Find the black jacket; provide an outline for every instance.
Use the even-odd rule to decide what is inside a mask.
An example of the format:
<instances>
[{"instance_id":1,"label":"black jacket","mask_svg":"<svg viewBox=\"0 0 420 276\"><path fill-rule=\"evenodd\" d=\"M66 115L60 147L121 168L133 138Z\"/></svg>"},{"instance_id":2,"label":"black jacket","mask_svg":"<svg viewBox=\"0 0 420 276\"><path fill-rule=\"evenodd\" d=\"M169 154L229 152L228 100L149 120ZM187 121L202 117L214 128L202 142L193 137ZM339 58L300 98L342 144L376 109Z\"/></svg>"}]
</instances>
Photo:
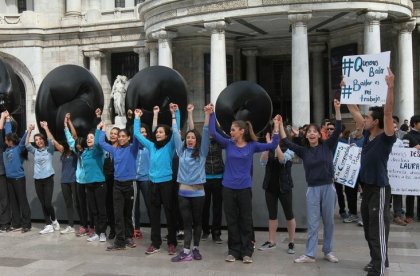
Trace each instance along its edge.
<instances>
[{"instance_id":1,"label":"black jacket","mask_svg":"<svg viewBox=\"0 0 420 276\"><path fill-rule=\"evenodd\" d=\"M275 193L287 193L291 191L293 187L293 182L291 172L292 163L291 160L288 161L284 164L280 163L274 155L274 151L270 151L269 154L267 163L265 171L265 175L263 183L263 189ZM285 152L288 148L282 148L282 151Z\"/></svg>"}]
</instances>

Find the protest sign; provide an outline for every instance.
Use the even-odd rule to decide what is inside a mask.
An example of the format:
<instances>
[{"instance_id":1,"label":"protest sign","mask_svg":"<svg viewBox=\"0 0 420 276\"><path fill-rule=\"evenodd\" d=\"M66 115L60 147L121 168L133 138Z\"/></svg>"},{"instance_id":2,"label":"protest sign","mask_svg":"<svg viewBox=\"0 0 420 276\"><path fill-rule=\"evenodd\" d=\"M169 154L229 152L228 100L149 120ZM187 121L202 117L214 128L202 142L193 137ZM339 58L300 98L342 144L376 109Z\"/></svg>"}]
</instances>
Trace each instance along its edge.
<instances>
[{"instance_id":1,"label":"protest sign","mask_svg":"<svg viewBox=\"0 0 420 276\"><path fill-rule=\"evenodd\" d=\"M335 153L333 162L334 168L334 182L335 182L354 188L357 182L358 172L359 174L360 166L361 148L355 146L351 146L345 143L339 142Z\"/></svg>"},{"instance_id":2,"label":"protest sign","mask_svg":"<svg viewBox=\"0 0 420 276\"><path fill-rule=\"evenodd\" d=\"M388 175L392 194L411 195L420 195L420 151L413 148L397 148L393 148L388 161Z\"/></svg>"},{"instance_id":3,"label":"protest sign","mask_svg":"<svg viewBox=\"0 0 420 276\"><path fill-rule=\"evenodd\" d=\"M364 55L344 56L342 60L342 74L345 85L341 89L341 95L340 102L346 104L355 104L379 106L385 104L387 92L387 85L384 77L388 74L388 69L390 62L390 51L378 54L370 55Z\"/></svg>"}]
</instances>

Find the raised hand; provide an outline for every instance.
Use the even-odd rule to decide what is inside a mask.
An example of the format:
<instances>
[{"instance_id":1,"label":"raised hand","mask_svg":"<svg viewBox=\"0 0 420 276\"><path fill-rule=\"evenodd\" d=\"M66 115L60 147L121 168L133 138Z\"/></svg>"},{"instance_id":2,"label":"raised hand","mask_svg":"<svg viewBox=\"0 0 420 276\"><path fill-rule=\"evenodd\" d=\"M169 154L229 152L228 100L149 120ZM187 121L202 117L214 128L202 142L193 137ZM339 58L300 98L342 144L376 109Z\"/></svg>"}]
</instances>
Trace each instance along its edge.
<instances>
[{"instance_id":1,"label":"raised hand","mask_svg":"<svg viewBox=\"0 0 420 276\"><path fill-rule=\"evenodd\" d=\"M27 129L28 131L29 132L35 129L35 125L31 123L32 124L29 124Z\"/></svg>"},{"instance_id":2,"label":"raised hand","mask_svg":"<svg viewBox=\"0 0 420 276\"><path fill-rule=\"evenodd\" d=\"M154 106L153 108L153 112L154 114L158 114L160 111L160 110L159 106Z\"/></svg>"},{"instance_id":3,"label":"raised hand","mask_svg":"<svg viewBox=\"0 0 420 276\"><path fill-rule=\"evenodd\" d=\"M187 109L188 112L193 112L194 108L194 105L192 104L188 104Z\"/></svg>"},{"instance_id":4,"label":"raised hand","mask_svg":"<svg viewBox=\"0 0 420 276\"><path fill-rule=\"evenodd\" d=\"M140 118L143 114L142 110L140 109L135 109L134 114L135 114L135 118Z\"/></svg>"},{"instance_id":5,"label":"raised hand","mask_svg":"<svg viewBox=\"0 0 420 276\"><path fill-rule=\"evenodd\" d=\"M95 113L98 118L101 117L102 111L100 108L97 108L95 111Z\"/></svg>"}]
</instances>

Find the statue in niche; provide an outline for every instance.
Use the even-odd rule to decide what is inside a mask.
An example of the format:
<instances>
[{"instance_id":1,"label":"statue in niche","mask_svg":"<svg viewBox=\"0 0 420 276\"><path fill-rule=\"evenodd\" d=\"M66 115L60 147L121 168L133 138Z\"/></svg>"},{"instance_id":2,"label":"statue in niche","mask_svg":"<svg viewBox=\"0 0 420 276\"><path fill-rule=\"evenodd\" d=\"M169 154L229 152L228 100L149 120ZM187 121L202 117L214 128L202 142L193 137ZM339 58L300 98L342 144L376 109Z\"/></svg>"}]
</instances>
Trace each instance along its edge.
<instances>
[{"instance_id":1,"label":"statue in niche","mask_svg":"<svg viewBox=\"0 0 420 276\"><path fill-rule=\"evenodd\" d=\"M111 99L113 103L115 114L117 116L121 116L119 117L125 116L125 98L129 81L126 76L118 75L115 80L112 89L111 95Z\"/></svg>"}]
</instances>

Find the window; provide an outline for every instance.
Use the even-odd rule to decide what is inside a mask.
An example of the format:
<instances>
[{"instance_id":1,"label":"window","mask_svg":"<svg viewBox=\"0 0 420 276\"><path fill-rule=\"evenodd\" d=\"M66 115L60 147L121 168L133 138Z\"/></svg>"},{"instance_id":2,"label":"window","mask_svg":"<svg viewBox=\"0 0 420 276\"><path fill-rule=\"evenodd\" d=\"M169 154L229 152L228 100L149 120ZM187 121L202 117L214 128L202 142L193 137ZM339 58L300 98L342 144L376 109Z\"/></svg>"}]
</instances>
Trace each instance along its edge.
<instances>
[{"instance_id":1,"label":"window","mask_svg":"<svg viewBox=\"0 0 420 276\"><path fill-rule=\"evenodd\" d=\"M118 8L118 7L120 8L124 8L125 6L125 0L115 0L115 7Z\"/></svg>"},{"instance_id":2,"label":"window","mask_svg":"<svg viewBox=\"0 0 420 276\"><path fill-rule=\"evenodd\" d=\"M18 13L22 13L22 12L27 10L27 5L26 0L18 0L17 3L18 9Z\"/></svg>"}]
</instances>

